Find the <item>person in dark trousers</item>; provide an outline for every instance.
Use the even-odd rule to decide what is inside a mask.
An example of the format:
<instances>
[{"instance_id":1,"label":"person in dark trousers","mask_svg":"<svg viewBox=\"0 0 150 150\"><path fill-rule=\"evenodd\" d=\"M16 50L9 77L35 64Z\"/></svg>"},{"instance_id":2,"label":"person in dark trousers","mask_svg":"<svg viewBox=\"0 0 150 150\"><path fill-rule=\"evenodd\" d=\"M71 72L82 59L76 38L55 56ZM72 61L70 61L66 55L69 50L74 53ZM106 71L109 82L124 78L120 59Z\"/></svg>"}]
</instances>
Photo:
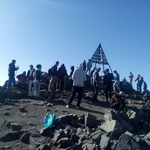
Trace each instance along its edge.
<instances>
[{"instance_id":1,"label":"person in dark trousers","mask_svg":"<svg viewBox=\"0 0 150 150\"><path fill-rule=\"evenodd\" d=\"M92 103L99 101L97 99L98 94L99 82L100 81L99 77L99 73L101 69L101 68L98 67L93 74L92 78L93 90L92 99Z\"/></svg>"},{"instance_id":2,"label":"person in dark trousers","mask_svg":"<svg viewBox=\"0 0 150 150\"><path fill-rule=\"evenodd\" d=\"M59 64L59 61L56 61L55 65L51 68L51 80L50 78L48 90L49 92L54 91L56 90L56 86L57 80L58 75L57 68Z\"/></svg>"},{"instance_id":3,"label":"person in dark trousers","mask_svg":"<svg viewBox=\"0 0 150 150\"><path fill-rule=\"evenodd\" d=\"M39 64L35 67L37 68L34 73L34 84L33 82L34 85L31 96L35 96L34 95L36 91L36 96L40 97L40 89L41 83L41 79L42 71L41 73L42 66L43 65Z\"/></svg>"},{"instance_id":4,"label":"person in dark trousers","mask_svg":"<svg viewBox=\"0 0 150 150\"><path fill-rule=\"evenodd\" d=\"M74 86L73 85L72 75L74 71L74 66L72 66L70 67L71 71L69 77L70 83L70 87Z\"/></svg>"},{"instance_id":5,"label":"person in dark trousers","mask_svg":"<svg viewBox=\"0 0 150 150\"><path fill-rule=\"evenodd\" d=\"M72 78L73 80L73 85L71 94L69 98L68 103L66 106L68 108L70 107L73 100L77 92L78 94L78 101L76 107L76 109L79 109L80 107L81 100L82 98L84 83L86 80L86 74L84 70L83 69L83 64L82 63L78 65L80 66L73 72Z\"/></svg>"},{"instance_id":6,"label":"person in dark trousers","mask_svg":"<svg viewBox=\"0 0 150 150\"><path fill-rule=\"evenodd\" d=\"M33 66L34 65L30 65L30 68L27 73L28 89L29 93L28 96L31 96L32 94L32 88L34 80L33 74L35 70Z\"/></svg>"},{"instance_id":7,"label":"person in dark trousers","mask_svg":"<svg viewBox=\"0 0 150 150\"><path fill-rule=\"evenodd\" d=\"M103 80L105 94L107 103L108 101L108 94L109 92L109 97L111 100L112 94L112 89L113 85L112 81L114 78L113 74L111 73L109 73L109 69L107 69L106 68L105 73Z\"/></svg>"},{"instance_id":8,"label":"person in dark trousers","mask_svg":"<svg viewBox=\"0 0 150 150\"><path fill-rule=\"evenodd\" d=\"M64 64L62 64L60 68L58 70L58 74L57 87L58 92L59 90L63 91L64 89L64 79L66 75L67 77L67 72Z\"/></svg>"},{"instance_id":9,"label":"person in dark trousers","mask_svg":"<svg viewBox=\"0 0 150 150\"><path fill-rule=\"evenodd\" d=\"M26 83L26 71L23 72L23 73L16 76L17 80L18 78L18 83Z\"/></svg>"},{"instance_id":10,"label":"person in dark trousers","mask_svg":"<svg viewBox=\"0 0 150 150\"><path fill-rule=\"evenodd\" d=\"M86 61L84 59L83 64L83 70L86 71Z\"/></svg>"},{"instance_id":11,"label":"person in dark trousers","mask_svg":"<svg viewBox=\"0 0 150 150\"><path fill-rule=\"evenodd\" d=\"M136 82L137 80L137 91L141 93L142 91L142 89L143 77L139 75L138 76L135 81Z\"/></svg>"},{"instance_id":12,"label":"person in dark trousers","mask_svg":"<svg viewBox=\"0 0 150 150\"><path fill-rule=\"evenodd\" d=\"M14 78L15 74L15 71L19 69L20 68L15 66L16 60L11 60L13 61L9 64L8 73L9 78L8 81L8 88L10 88L14 86L15 84L15 76Z\"/></svg>"},{"instance_id":13,"label":"person in dark trousers","mask_svg":"<svg viewBox=\"0 0 150 150\"><path fill-rule=\"evenodd\" d=\"M134 77L132 73L133 72L130 72L129 77L129 81L132 86L133 77Z\"/></svg>"}]
</instances>

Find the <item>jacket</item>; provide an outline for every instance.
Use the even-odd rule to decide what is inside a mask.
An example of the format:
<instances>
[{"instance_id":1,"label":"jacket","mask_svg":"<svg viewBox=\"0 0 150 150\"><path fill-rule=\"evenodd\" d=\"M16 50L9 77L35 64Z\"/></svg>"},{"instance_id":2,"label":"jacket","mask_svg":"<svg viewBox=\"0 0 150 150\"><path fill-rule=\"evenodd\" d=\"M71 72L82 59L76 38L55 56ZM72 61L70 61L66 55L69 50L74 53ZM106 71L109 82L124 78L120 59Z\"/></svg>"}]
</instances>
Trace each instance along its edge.
<instances>
[{"instance_id":1,"label":"jacket","mask_svg":"<svg viewBox=\"0 0 150 150\"><path fill-rule=\"evenodd\" d=\"M114 77L112 73L106 73L104 76L103 80L103 84L108 86L112 86L112 81Z\"/></svg>"},{"instance_id":2,"label":"jacket","mask_svg":"<svg viewBox=\"0 0 150 150\"><path fill-rule=\"evenodd\" d=\"M41 81L41 77L42 73L40 69L39 71L38 68L34 73L34 80L36 80L40 82Z\"/></svg>"},{"instance_id":3,"label":"jacket","mask_svg":"<svg viewBox=\"0 0 150 150\"><path fill-rule=\"evenodd\" d=\"M78 68L73 72L72 76L73 82L73 86L82 87L84 86L84 82L86 81L86 74L84 70L83 71L83 67L81 63Z\"/></svg>"},{"instance_id":4,"label":"jacket","mask_svg":"<svg viewBox=\"0 0 150 150\"><path fill-rule=\"evenodd\" d=\"M35 71L35 69L33 69L31 76L30 74L31 70L28 70L27 75L27 79L30 80L34 80L33 74Z\"/></svg>"},{"instance_id":5,"label":"jacket","mask_svg":"<svg viewBox=\"0 0 150 150\"><path fill-rule=\"evenodd\" d=\"M97 70L93 73L92 79L93 83L96 82L94 83L99 83L100 78L99 80L99 74Z\"/></svg>"},{"instance_id":6,"label":"jacket","mask_svg":"<svg viewBox=\"0 0 150 150\"><path fill-rule=\"evenodd\" d=\"M15 71L19 69L20 68L16 68L14 64L12 63L9 64L8 72L8 76L15 76Z\"/></svg>"}]
</instances>

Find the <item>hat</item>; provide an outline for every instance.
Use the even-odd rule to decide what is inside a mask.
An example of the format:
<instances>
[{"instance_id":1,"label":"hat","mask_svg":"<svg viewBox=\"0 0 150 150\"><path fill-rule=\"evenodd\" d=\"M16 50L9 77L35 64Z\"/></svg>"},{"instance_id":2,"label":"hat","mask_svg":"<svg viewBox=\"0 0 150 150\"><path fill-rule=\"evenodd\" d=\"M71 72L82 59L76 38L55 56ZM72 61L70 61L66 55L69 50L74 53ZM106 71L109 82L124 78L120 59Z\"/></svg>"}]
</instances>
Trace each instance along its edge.
<instances>
[{"instance_id":1,"label":"hat","mask_svg":"<svg viewBox=\"0 0 150 150\"><path fill-rule=\"evenodd\" d=\"M117 72L115 69L113 72Z\"/></svg>"}]
</instances>

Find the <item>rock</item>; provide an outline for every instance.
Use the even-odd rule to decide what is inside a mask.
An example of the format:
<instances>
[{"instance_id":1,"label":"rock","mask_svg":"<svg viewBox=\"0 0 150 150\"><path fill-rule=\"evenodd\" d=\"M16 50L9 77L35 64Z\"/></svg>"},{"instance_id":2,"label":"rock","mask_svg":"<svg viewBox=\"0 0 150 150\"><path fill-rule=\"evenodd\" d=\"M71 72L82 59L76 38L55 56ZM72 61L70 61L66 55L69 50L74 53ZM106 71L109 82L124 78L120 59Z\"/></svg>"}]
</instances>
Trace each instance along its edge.
<instances>
[{"instance_id":1,"label":"rock","mask_svg":"<svg viewBox=\"0 0 150 150\"><path fill-rule=\"evenodd\" d=\"M108 133L113 131L115 128L120 129L120 131L122 131L122 127L120 123L116 120L108 120L108 119L100 126L100 130L101 129Z\"/></svg>"},{"instance_id":2,"label":"rock","mask_svg":"<svg viewBox=\"0 0 150 150\"><path fill-rule=\"evenodd\" d=\"M133 137L135 136L131 133L127 131L123 134L129 135L129 136Z\"/></svg>"},{"instance_id":3,"label":"rock","mask_svg":"<svg viewBox=\"0 0 150 150\"><path fill-rule=\"evenodd\" d=\"M101 131L98 131L91 133L92 134L88 137L90 138L99 144L99 143L101 139L101 135L104 133Z\"/></svg>"},{"instance_id":4,"label":"rock","mask_svg":"<svg viewBox=\"0 0 150 150\"><path fill-rule=\"evenodd\" d=\"M31 133L28 132L24 133L24 134L20 136L20 140L23 142L29 142L29 140Z\"/></svg>"},{"instance_id":5,"label":"rock","mask_svg":"<svg viewBox=\"0 0 150 150\"><path fill-rule=\"evenodd\" d=\"M85 116L85 126L91 127L95 127L96 125L97 120L95 116L91 114L87 113Z\"/></svg>"},{"instance_id":6,"label":"rock","mask_svg":"<svg viewBox=\"0 0 150 150\"><path fill-rule=\"evenodd\" d=\"M53 144L54 144L60 139L64 137L66 137L65 133L66 132L62 131L55 130L54 137L52 139Z\"/></svg>"},{"instance_id":7,"label":"rock","mask_svg":"<svg viewBox=\"0 0 150 150\"><path fill-rule=\"evenodd\" d=\"M122 134L119 139L118 143L116 147L116 150L140 150L140 146L139 145L133 138L128 135L124 134Z\"/></svg>"},{"instance_id":8,"label":"rock","mask_svg":"<svg viewBox=\"0 0 150 150\"><path fill-rule=\"evenodd\" d=\"M69 114L67 115L62 115L58 117L55 119L55 123L53 124L58 125L62 123L63 124L68 124L74 119L73 114Z\"/></svg>"},{"instance_id":9,"label":"rock","mask_svg":"<svg viewBox=\"0 0 150 150\"><path fill-rule=\"evenodd\" d=\"M4 116L9 116L9 114L10 113L6 112L5 111Z\"/></svg>"},{"instance_id":10,"label":"rock","mask_svg":"<svg viewBox=\"0 0 150 150\"><path fill-rule=\"evenodd\" d=\"M99 146L95 144L91 144L87 143L88 144L85 144L82 146L83 150L100 150Z\"/></svg>"},{"instance_id":11,"label":"rock","mask_svg":"<svg viewBox=\"0 0 150 150\"><path fill-rule=\"evenodd\" d=\"M25 107L20 107L19 110L23 113L27 112L25 109Z\"/></svg>"},{"instance_id":12,"label":"rock","mask_svg":"<svg viewBox=\"0 0 150 150\"><path fill-rule=\"evenodd\" d=\"M135 127L139 125L140 121L139 115L138 117L135 111L133 114L132 112L132 114L129 119L130 119L131 124Z\"/></svg>"},{"instance_id":13,"label":"rock","mask_svg":"<svg viewBox=\"0 0 150 150\"><path fill-rule=\"evenodd\" d=\"M40 131L40 135L46 136L50 134L51 129L48 127L43 127Z\"/></svg>"},{"instance_id":14,"label":"rock","mask_svg":"<svg viewBox=\"0 0 150 150\"><path fill-rule=\"evenodd\" d=\"M11 131L18 131L22 129L22 126L20 124L16 123L10 123L11 126L9 127L13 130Z\"/></svg>"},{"instance_id":15,"label":"rock","mask_svg":"<svg viewBox=\"0 0 150 150\"><path fill-rule=\"evenodd\" d=\"M5 142L12 141L20 139L20 135L21 135L25 132L23 131L15 131L17 132L12 132L8 133L5 135L1 137L0 138L1 141Z\"/></svg>"},{"instance_id":16,"label":"rock","mask_svg":"<svg viewBox=\"0 0 150 150\"><path fill-rule=\"evenodd\" d=\"M126 131L133 131L134 129L134 127L126 121L121 118L119 118L119 121L122 126L122 129Z\"/></svg>"},{"instance_id":17,"label":"rock","mask_svg":"<svg viewBox=\"0 0 150 150\"><path fill-rule=\"evenodd\" d=\"M13 121L9 121L5 120L4 123L5 126L10 129L11 125L12 122L13 124Z\"/></svg>"},{"instance_id":18,"label":"rock","mask_svg":"<svg viewBox=\"0 0 150 150\"><path fill-rule=\"evenodd\" d=\"M101 134L101 138L99 146L100 146L101 150L106 150L107 149L109 145L110 137L108 137L106 133L102 135Z\"/></svg>"},{"instance_id":19,"label":"rock","mask_svg":"<svg viewBox=\"0 0 150 150\"><path fill-rule=\"evenodd\" d=\"M144 138L144 140L147 144L148 145L150 146L150 131Z\"/></svg>"},{"instance_id":20,"label":"rock","mask_svg":"<svg viewBox=\"0 0 150 150\"><path fill-rule=\"evenodd\" d=\"M110 137L110 139L113 140L118 140L118 139L123 132L123 129L121 127L117 127L111 132Z\"/></svg>"},{"instance_id":21,"label":"rock","mask_svg":"<svg viewBox=\"0 0 150 150\"><path fill-rule=\"evenodd\" d=\"M29 145L30 149L34 149L38 148L41 144L42 142L43 144L44 139L42 139L40 135L36 134L32 134L29 139L30 147Z\"/></svg>"},{"instance_id":22,"label":"rock","mask_svg":"<svg viewBox=\"0 0 150 150\"><path fill-rule=\"evenodd\" d=\"M79 137L78 135L74 134L72 134L70 140L74 142L74 143L78 143Z\"/></svg>"},{"instance_id":23,"label":"rock","mask_svg":"<svg viewBox=\"0 0 150 150\"><path fill-rule=\"evenodd\" d=\"M118 118L116 114L113 110L106 110L105 114L104 115L104 119L107 120L117 120Z\"/></svg>"},{"instance_id":24,"label":"rock","mask_svg":"<svg viewBox=\"0 0 150 150\"><path fill-rule=\"evenodd\" d=\"M72 144L71 139L70 141L67 137L63 137L65 138L62 138L56 142L56 146L57 144L59 148L66 148L71 146Z\"/></svg>"},{"instance_id":25,"label":"rock","mask_svg":"<svg viewBox=\"0 0 150 150\"><path fill-rule=\"evenodd\" d=\"M41 144L37 150L50 150L50 147L48 145L42 144L42 146Z\"/></svg>"}]
</instances>

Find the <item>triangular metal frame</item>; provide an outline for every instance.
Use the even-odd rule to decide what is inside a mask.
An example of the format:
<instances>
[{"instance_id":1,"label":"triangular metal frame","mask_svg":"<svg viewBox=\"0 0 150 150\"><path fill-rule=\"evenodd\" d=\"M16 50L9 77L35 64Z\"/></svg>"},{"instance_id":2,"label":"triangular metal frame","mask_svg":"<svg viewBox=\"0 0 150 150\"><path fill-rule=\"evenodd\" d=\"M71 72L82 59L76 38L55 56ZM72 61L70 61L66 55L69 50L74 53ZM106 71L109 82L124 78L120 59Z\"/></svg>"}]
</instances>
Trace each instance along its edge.
<instances>
[{"instance_id":1,"label":"triangular metal frame","mask_svg":"<svg viewBox=\"0 0 150 150\"><path fill-rule=\"evenodd\" d=\"M91 62L94 63L96 64L94 65L98 64L102 64L103 66L103 72L105 70L104 65L108 65L111 72L112 72L112 70L108 62L105 54L101 45L100 43L93 55L91 59Z\"/></svg>"}]
</instances>

